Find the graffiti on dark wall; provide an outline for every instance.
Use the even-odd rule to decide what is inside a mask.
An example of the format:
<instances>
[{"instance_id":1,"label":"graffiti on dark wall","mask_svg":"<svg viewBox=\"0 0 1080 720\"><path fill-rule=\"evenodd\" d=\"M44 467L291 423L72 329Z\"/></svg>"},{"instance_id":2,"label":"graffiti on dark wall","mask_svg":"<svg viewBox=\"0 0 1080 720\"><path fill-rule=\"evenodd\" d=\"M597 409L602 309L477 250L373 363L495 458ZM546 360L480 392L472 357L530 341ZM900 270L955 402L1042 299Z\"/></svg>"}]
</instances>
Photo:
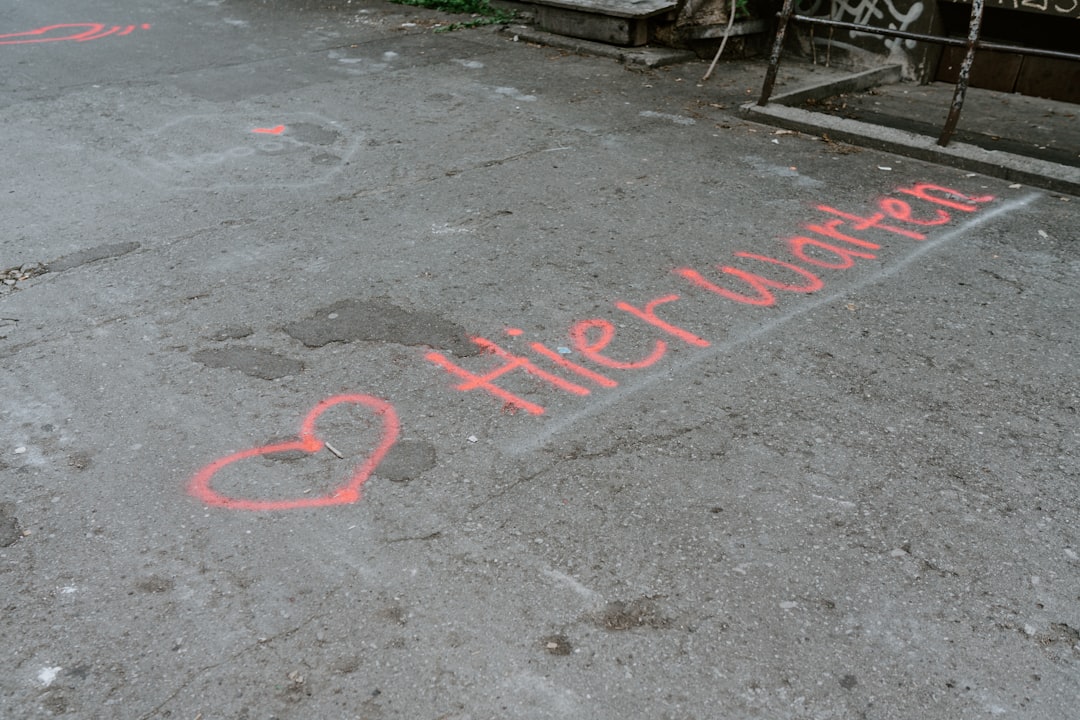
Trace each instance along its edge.
<instances>
[{"instance_id":1,"label":"graffiti on dark wall","mask_svg":"<svg viewBox=\"0 0 1080 720\"><path fill-rule=\"evenodd\" d=\"M868 63L879 64L883 59L900 64L904 77L922 82L928 80L939 51L938 47L908 39L897 38L854 29L839 29L815 33L811 31L806 38L817 63L819 54L824 53L825 64L846 63L862 67ZM923 0L796 0L798 14L812 16L827 16L832 20L891 30L931 34L939 30L940 21L935 6Z\"/></svg>"},{"instance_id":2,"label":"graffiti on dark wall","mask_svg":"<svg viewBox=\"0 0 1080 720\"><path fill-rule=\"evenodd\" d=\"M907 0L832 0L832 19L842 21L904 31L915 30L914 26L924 14L925 6L923 2ZM870 33L851 30L848 36L852 38L870 38L872 43L880 43L887 49L892 50L901 46L911 49L916 47L916 41L881 36Z\"/></svg>"}]
</instances>

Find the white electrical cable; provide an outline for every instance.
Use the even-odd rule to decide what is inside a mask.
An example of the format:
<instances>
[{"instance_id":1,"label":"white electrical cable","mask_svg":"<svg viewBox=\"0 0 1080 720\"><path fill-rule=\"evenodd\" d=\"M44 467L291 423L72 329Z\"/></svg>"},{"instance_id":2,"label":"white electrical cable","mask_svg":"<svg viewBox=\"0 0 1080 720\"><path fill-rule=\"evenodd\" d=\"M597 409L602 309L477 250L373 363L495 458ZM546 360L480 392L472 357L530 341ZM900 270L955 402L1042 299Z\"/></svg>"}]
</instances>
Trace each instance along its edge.
<instances>
[{"instance_id":1,"label":"white electrical cable","mask_svg":"<svg viewBox=\"0 0 1080 720\"><path fill-rule=\"evenodd\" d=\"M705 74L702 78L702 83L710 77L718 62L725 47L731 30L733 26L736 13L736 4L735 0L730 0L731 7L728 24L723 38L719 48L710 66Z\"/></svg>"}]
</instances>

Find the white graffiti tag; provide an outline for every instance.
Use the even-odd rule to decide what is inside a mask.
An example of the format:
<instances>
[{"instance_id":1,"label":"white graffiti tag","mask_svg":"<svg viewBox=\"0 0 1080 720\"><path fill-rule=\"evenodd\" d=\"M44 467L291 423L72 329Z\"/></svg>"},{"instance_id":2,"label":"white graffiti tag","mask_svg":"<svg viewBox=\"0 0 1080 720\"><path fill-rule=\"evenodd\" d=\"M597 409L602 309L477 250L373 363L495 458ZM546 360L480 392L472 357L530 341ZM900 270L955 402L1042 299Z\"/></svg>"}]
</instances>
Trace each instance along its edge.
<instances>
[{"instance_id":1,"label":"white graffiti tag","mask_svg":"<svg viewBox=\"0 0 1080 720\"><path fill-rule=\"evenodd\" d=\"M904 12L891 0L835 0L833 6L832 19L879 27L884 23L884 27L899 30L906 30L923 15L924 7L923 2L914 2ZM908 49L913 49L917 43L913 40L901 40L853 30L849 32L851 37L882 37L885 46L892 50L903 44ZM905 0L898 0L901 6L905 4Z\"/></svg>"},{"instance_id":2,"label":"white graffiti tag","mask_svg":"<svg viewBox=\"0 0 1080 720\"><path fill-rule=\"evenodd\" d=\"M1061 14L1080 19L1080 0L1055 0L1054 4L1050 6L1050 0L990 0L990 4L1013 9L1050 14Z\"/></svg>"},{"instance_id":3,"label":"white graffiti tag","mask_svg":"<svg viewBox=\"0 0 1080 720\"><path fill-rule=\"evenodd\" d=\"M1072 3L1068 5L1055 3L1054 9L1058 12L1076 17L1080 17L1080 13L1076 13L1079 4L1078 0L1066 0L1066 2Z\"/></svg>"}]
</instances>

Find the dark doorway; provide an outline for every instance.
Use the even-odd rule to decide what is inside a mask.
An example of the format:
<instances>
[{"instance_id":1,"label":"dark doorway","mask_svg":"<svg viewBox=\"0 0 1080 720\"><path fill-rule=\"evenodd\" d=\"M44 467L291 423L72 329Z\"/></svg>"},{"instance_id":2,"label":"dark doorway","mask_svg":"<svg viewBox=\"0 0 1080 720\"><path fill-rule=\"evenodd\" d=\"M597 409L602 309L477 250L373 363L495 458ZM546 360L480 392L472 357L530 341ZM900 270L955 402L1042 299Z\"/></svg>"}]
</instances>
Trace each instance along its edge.
<instances>
[{"instance_id":1,"label":"dark doorway","mask_svg":"<svg viewBox=\"0 0 1080 720\"><path fill-rule=\"evenodd\" d=\"M1074 61L979 50L972 68L970 86L1080 103L1080 61ZM1021 46L1080 53L1080 19L1043 12L1024 11L986 6L980 39ZM945 1L938 4L946 33L952 37L966 38L970 16L970 4ZM946 47L942 52L936 77L939 81L955 83L966 49L959 47Z\"/></svg>"}]
</instances>

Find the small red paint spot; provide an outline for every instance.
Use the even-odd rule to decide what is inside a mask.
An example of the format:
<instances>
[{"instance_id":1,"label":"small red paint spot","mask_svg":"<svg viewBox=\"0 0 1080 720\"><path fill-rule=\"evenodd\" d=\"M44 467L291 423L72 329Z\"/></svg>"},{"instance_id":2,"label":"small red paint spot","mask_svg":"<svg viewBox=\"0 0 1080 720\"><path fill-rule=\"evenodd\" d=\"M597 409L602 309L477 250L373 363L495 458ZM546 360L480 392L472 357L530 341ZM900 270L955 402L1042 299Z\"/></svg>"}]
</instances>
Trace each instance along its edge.
<instances>
[{"instance_id":1,"label":"small red paint spot","mask_svg":"<svg viewBox=\"0 0 1080 720\"><path fill-rule=\"evenodd\" d=\"M279 125L272 128L253 128L252 133L263 134L280 135L285 131L286 127L285 125Z\"/></svg>"},{"instance_id":2,"label":"small red paint spot","mask_svg":"<svg viewBox=\"0 0 1080 720\"><path fill-rule=\"evenodd\" d=\"M523 334L523 330L519 328L507 328L506 331L507 335L514 336L519 336Z\"/></svg>"}]
</instances>

